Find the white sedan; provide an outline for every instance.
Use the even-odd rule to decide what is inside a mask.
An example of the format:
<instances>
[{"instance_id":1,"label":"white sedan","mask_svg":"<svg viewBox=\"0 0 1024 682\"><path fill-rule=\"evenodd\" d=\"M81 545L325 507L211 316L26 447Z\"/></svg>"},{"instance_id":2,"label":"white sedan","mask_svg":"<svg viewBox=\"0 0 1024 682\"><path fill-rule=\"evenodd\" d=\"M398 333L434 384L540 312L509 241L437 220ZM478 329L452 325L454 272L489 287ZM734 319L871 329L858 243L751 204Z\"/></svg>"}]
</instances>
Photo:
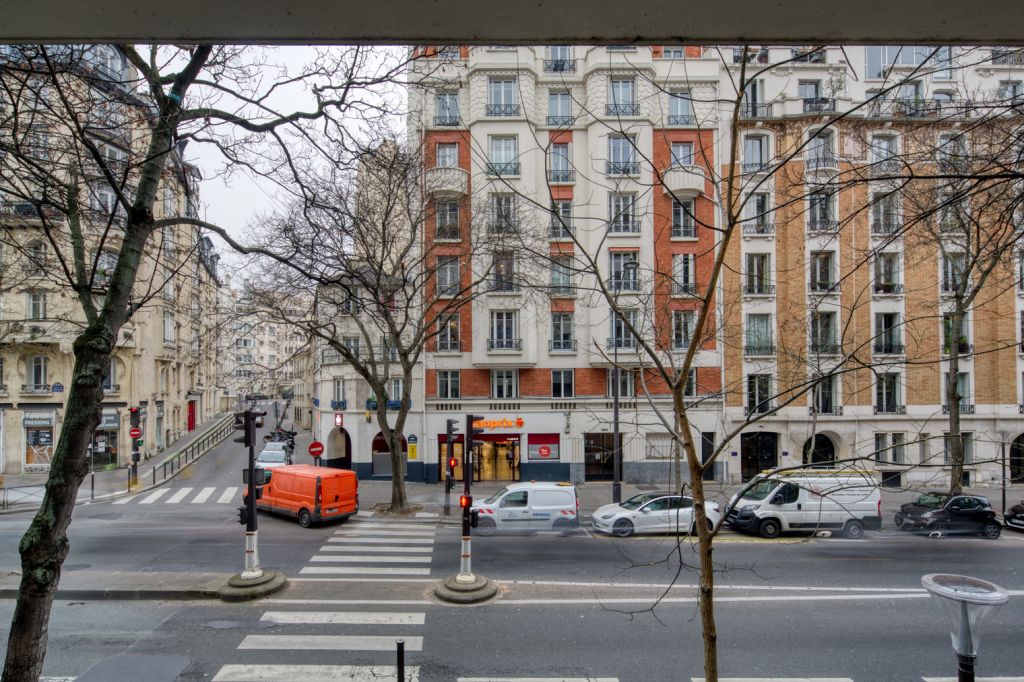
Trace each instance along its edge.
<instances>
[{"instance_id":1,"label":"white sedan","mask_svg":"<svg viewBox=\"0 0 1024 682\"><path fill-rule=\"evenodd\" d=\"M593 528L597 531L623 537L627 537L636 533L687 533L692 534L696 532L693 513L694 502L691 497L665 492L643 492L617 504L604 505L596 510L591 516ZM705 502L705 512L708 520L709 528L718 523L721 515L719 505L713 502Z\"/></svg>"}]
</instances>

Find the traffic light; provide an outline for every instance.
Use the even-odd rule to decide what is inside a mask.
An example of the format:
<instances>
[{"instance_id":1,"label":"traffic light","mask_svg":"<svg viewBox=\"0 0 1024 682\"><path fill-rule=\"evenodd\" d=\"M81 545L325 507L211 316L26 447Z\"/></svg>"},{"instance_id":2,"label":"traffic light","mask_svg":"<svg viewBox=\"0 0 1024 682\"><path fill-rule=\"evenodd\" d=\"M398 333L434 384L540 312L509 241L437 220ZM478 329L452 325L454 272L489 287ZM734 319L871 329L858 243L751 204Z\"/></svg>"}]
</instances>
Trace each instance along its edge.
<instances>
[{"instance_id":1,"label":"traffic light","mask_svg":"<svg viewBox=\"0 0 1024 682\"><path fill-rule=\"evenodd\" d=\"M472 506L473 499L471 495L461 495L459 503L460 503L460 508L467 509L471 508Z\"/></svg>"},{"instance_id":2,"label":"traffic light","mask_svg":"<svg viewBox=\"0 0 1024 682\"><path fill-rule=\"evenodd\" d=\"M448 466L451 474L454 475L454 471L457 465L457 457L453 454L448 457Z\"/></svg>"},{"instance_id":3,"label":"traffic light","mask_svg":"<svg viewBox=\"0 0 1024 682\"><path fill-rule=\"evenodd\" d=\"M458 423L456 419L446 419L446 438L449 444L453 441L456 433L458 433Z\"/></svg>"},{"instance_id":4,"label":"traffic light","mask_svg":"<svg viewBox=\"0 0 1024 682\"><path fill-rule=\"evenodd\" d=\"M248 525L248 505L244 505L237 508L238 514L238 521L240 525Z\"/></svg>"},{"instance_id":5,"label":"traffic light","mask_svg":"<svg viewBox=\"0 0 1024 682\"><path fill-rule=\"evenodd\" d=\"M478 527L479 519L479 510L470 510L470 527L474 528Z\"/></svg>"},{"instance_id":6,"label":"traffic light","mask_svg":"<svg viewBox=\"0 0 1024 682\"><path fill-rule=\"evenodd\" d=\"M139 407L129 407L130 419L130 427L141 427L141 415Z\"/></svg>"},{"instance_id":7,"label":"traffic light","mask_svg":"<svg viewBox=\"0 0 1024 682\"><path fill-rule=\"evenodd\" d=\"M477 437L483 433L483 429L474 427L476 422L483 420L483 416L473 415L466 415L467 424L466 435L466 447L471 450L483 445L483 441L477 440Z\"/></svg>"}]
</instances>

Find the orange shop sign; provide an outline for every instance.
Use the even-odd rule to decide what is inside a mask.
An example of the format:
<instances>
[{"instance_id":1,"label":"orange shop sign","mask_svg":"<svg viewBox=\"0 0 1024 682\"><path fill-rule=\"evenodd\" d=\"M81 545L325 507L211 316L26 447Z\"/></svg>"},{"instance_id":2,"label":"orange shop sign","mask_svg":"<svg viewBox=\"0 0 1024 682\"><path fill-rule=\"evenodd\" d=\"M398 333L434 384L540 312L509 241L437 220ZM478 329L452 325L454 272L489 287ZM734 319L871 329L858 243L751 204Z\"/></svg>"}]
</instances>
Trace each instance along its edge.
<instances>
[{"instance_id":1,"label":"orange shop sign","mask_svg":"<svg viewBox=\"0 0 1024 682\"><path fill-rule=\"evenodd\" d=\"M472 425L476 428L485 429L512 428L516 428L521 429L524 424L524 420L519 416L514 419L505 418L499 419L484 419L478 420Z\"/></svg>"}]
</instances>

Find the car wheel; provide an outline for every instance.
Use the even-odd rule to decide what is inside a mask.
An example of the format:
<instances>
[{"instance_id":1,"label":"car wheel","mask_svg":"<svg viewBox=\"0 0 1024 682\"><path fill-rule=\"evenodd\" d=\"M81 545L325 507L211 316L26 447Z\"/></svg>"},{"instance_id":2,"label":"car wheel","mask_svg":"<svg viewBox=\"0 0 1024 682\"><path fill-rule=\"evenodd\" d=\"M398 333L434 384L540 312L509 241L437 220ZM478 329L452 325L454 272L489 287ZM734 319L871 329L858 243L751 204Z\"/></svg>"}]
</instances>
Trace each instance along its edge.
<instances>
[{"instance_id":1,"label":"car wheel","mask_svg":"<svg viewBox=\"0 0 1024 682\"><path fill-rule=\"evenodd\" d=\"M771 539L777 538L782 534L781 525L777 519L764 519L759 526L759 533L761 537Z\"/></svg>"},{"instance_id":2,"label":"car wheel","mask_svg":"<svg viewBox=\"0 0 1024 682\"><path fill-rule=\"evenodd\" d=\"M854 539L861 539L864 535L864 528L862 523L856 520L852 520L847 522L844 528L844 534L847 538Z\"/></svg>"},{"instance_id":3,"label":"car wheel","mask_svg":"<svg viewBox=\"0 0 1024 682\"><path fill-rule=\"evenodd\" d=\"M896 516L894 519L894 523L897 529L903 530L907 529L909 525L907 521L904 517L900 516Z\"/></svg>"},{"instance_id":4,"label":"car wheel","mask_svg":"<svg viewBox=\"0 0 1024 682\"><path fill-rule=\"evenodd\" d=\"M568 519L563 518L559 518L554 522L553 529L561 534L559 535L565 536L569 534L572 530L572 526Z\"/></svg>"},{"instance_id":5,"label":"car wheel","mask_svg":"<svg viewBox=\"0 0 1024 682\"><path fill-rule=\"evenodd\" d=\"M705 524L708 531L711 532L714 527L714 523L710 519L706 519ZM696 522L691 525L689 532L690 535L697 535L697 531Z\"/></svg>"},{"instance_id":6,"label":"car wheel","mask_svg":"<svg viewBox=\"0 0 1024 682\"><path fill-rule=\"evenodd\" d=\"M311 515L307 509L301 509L298 516L298 521L299 525L303 528L309 528L312 524L312 519Z\"/></svg>"},{"instance_id":7,"label":"car wheel","mask_svg":"<svg viewBox=\"0 0 1024 682\"><path fill-rule=\"evenodd\" d=\"M947 535L949 532L949 526L944 522L936 522L928 527L929 536L940 537Z\"/></svg>"},{"instance_id":8,"label":"car wheel","mask_svg":"<svg viewBox=\"0 0 1024 682\"><path fill-rule=\"evenodd\" d=\"M994 540L999 538L1003 527L995 521L990 521L985 523L982 528L981 533L985 538Z\"/></svg>"},{"instance_id":9,"label":"car wheel","mask_svg":"<svg viewBox=\"0 0 1024 682\"><path fill-rule=\"evenodd\" d=\"M491 536L495 534L496 530L496 524L494 520L490 518L482 517L478 521L478 525L476 529L479 535L484 536Z\"/></svg>"},{"instance_id":10,"label":"car wheel","mask_svg":"<svg viewBox=\"0 0 1024 682\"><path fill-rule=\"evenodd\" d=\"M619 519L613 524L612 533L618 537L630 537L634 532L634 526L632 522L627 519Z\"/></svg>"}]
</instances>

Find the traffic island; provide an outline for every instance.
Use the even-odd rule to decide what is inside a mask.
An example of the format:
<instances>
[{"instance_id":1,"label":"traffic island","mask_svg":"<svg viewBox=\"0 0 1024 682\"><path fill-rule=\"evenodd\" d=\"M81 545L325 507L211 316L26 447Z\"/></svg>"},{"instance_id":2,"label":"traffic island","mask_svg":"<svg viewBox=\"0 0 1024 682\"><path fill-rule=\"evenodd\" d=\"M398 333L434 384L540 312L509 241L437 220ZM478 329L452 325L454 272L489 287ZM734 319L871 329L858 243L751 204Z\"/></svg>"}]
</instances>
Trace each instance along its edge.
<instances>
[{"instance_id":1,"label":"traffic island","mask_svg":"<svg viewBox=\"0 0 1024 682\"><path fill-rule=\"evenodd\" d=\"M218 590L219 599L226 602L239 602L259 599L277 593L287 585L287 580L282 572L271 570L264 570L260 577L251 579L242 578L240 574L236 574L229 578Z\"/></svg>"},{"instance_id":2,"label":"traffic island","mask_svg":"<svg viewBox=\"0 0 1024 682\"><path fill-rule=\"evenodd\" d=\"M442 602L458 605L465 605L478 604L489 600L497 596L498 588L496 583L482 576L474 575L472 582L459 582L458 576L451 576L436 584L433 589L434 596Z\"/></svg>"}]
</instances>

